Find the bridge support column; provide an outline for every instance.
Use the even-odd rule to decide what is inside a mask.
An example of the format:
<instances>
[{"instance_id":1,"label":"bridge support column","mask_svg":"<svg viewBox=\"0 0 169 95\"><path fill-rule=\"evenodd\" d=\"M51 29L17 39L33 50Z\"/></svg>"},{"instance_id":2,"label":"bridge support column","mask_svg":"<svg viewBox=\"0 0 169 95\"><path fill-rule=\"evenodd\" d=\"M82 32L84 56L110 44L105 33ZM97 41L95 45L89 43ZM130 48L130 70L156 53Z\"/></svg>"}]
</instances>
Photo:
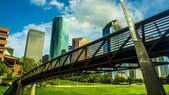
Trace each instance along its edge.
<instances>
[{"instance_id":1,"label":"bridge support column","mask_svg":"<svg viewBox=\"0 0 169 95\"><path fill-rule=\"evenodd\" d=\"M31 95L35 95L36 83L35 83L31 85L30 94Z\"/></svg>"},{"instance_id":2,"label":"bridge support column","mask_svg":"<svg viewBox=\"0 0 169 95\"><path fill-rule=\"evenodd\" d=\"M17 85L16 91L16 95L22 95L22 84L20 79Z\"/></svg>"},{"instance_id":3,"label":"bridge support column","mask_svg":"<svg viewBox=\"0 0 169 95\"><path fill-rule=\"evenodd\" d=\"M146 88L148 95L166 95L166 93L158 76L154 66L153 65L151 60L143 43L139 36L132 19L129 14L123 1L124 0L120 0L121 5L124 13L125 15L126 20L129 27L129 28L132 38L136 52L138 59L140 67L142 71L143 76Z\"/></svg>"}]
</instances>

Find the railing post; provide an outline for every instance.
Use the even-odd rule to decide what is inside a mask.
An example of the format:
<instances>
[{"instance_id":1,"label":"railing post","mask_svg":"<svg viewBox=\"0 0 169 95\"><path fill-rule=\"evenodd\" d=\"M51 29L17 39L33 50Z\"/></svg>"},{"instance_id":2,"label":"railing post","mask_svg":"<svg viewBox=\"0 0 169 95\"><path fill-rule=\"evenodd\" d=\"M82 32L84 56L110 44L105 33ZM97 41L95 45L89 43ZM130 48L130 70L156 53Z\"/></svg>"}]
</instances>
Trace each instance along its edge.
<instances>
[{"instance_id":1,"label":"railing post","mask_svg":"<svg viewBox=\"0 0 169 95\"><path fill-rule=\"evenodd\" d=\"M107 53L110 53L110 37L107 41Z\"/></svg>"},{"instance_id":2,"label":"railing post","mask_svg":"<svg viewBox=\"0 0 169 95\"><path fill-rule=\"evenodd\" d=\"M19 80L17 85L16 94L17 95L22 95L22 85L21 80Z\"/></svg>"},{"instance_id":3,"label":"railing post","mask_svg":"<svg viewBox=\"0 0 169 95\"><path fill-rule=\"evenodd\" d=\"M35 83L31 85L30 91L30 95L35 95L36 85L36 83Z\"/></svg>"},{"instance_id":4,"label":"railing post","mask_svg":"<svg viewBox=\"0 0 169 95\"><path fill-rule=\"evenodd\" d=\"M130 32L133 40L134 45L138 59L142 72L144 80L148 95L166 95L166 93L158 76L154 66L153 65L151 60L144 45L139 36L132 19L129 14L123 1L124 0L120 0L121 5L126 19L127 23L129 27Z\"/></svg>"},{"instance_id":5,"label":"railing post","mask_svg":"<svg viewBox=\"0 0 169 95\"><path fill-rule=\"evenodd\" d=\"M144 25L141 25L142 37L143 44L145 45L145 34Z\"/></svg>"},{"instance_id":6,"label":"railing post","mask_svg":"<svg viewBox=\"0 0 169 95\"><path fill-rule=\"evenodd\" d=\"M87 56L88 52L87 54L88 51L86 47L85 49L85 61L87 58Z\"/></svg>"}]
</instances>

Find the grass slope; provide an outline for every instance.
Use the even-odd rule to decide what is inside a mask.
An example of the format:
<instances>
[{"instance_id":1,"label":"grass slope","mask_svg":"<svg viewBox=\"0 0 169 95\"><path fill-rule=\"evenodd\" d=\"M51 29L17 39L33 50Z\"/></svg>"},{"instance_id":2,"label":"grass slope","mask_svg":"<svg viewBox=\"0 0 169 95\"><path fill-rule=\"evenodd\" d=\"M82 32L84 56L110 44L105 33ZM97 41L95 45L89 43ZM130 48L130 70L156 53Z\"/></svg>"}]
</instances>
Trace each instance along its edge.
<instances>
[{"instance_id":1,"label":"grass slope","mask_svg":"<svg viewBox=\"0 0 169 95\"><path fill-rule=\"evenodd\" d=\"M74 87L76 86L72 87L40 87L36 89L36 95L146 95L146 93L145 86L143 85L99 85L101 86L91 87ZM169 95L169 85L164 85L165 89L168 94ZM26 89L25 94L23 95L29 95L28 93L29 89Z\"/></svg>"},{"instance_id":2,"label":"grass slope","mask_svg":"<svg viewBox=\"0 0 169 95\"><path fill-rule=\"evenodd\" d=\"M60 80L60 84L61 86L51 87L37 87L36 90L36 95L124 95L131 94L129 95L134 94L141 95L146 95L146 90L144 85L112 85L100 84L86 83L78 82L78 83L74 81L64 80ZM165 85L166 92L169 94L169 85ZM23 95L28 95L28 92L31 90L28 88L25 89L25 94ZM59 80L55 80L54 83L58 85L59 84ZM63 86L61 85L65 85L66 86L61 87ZM67 86L68 85L70 86Z\"/></svg>"},{"instance_id":3,"label":"grass slope","mask_svg":"<svg viewBox=\"0 0 169 95\"><path fill-rule=\"evenodd\" d=\"M9 87L4 86L0 86L0 95L4 95L3 94L7 89Z\"/></svg>"},{"instance_id":4,"label":"grass slope","mask_svg":"<svg viewBox=\"0 0 169 95\"><path fill-rule=\"evenodd\" d=\"M77 82L66 80L60 80L60 86L58 85L54 87L36 87L36 95L146 95L146 90L144 85L112 85L100 84L84 83L78 82L78 84L77 86ZM28 87L27 86L24 90L24 95L29 95L30 88ZM164 85L166 91L168 95L169 95L169 85ZM5 92L7 88L7 87L0 86L0 91ZM55 80L56 84L59 84L59 81L57 80ZM0 92L0 95L2 95L4 94Z\"/></svg>"}]
</instances>

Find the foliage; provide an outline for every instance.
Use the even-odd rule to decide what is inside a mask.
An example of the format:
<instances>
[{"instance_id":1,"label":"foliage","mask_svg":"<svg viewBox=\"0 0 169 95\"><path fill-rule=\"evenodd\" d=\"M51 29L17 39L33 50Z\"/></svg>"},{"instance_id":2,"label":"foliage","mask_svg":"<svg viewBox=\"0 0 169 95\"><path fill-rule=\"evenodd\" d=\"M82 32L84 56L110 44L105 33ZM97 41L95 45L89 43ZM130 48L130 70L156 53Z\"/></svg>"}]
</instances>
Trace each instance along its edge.
<instances>
[{"instance_id":1,"label":"foliage","mask_svg":"<svg viewBox=\"0 0 169 95\"><path fill-rule=\"evenodd\" d=\"M7 74L6 79L9 80L13 80L14 79L13 72L14 72L12 68L8 68L7 70Z\"/></svg>"},{"instance_id":2,"label":"foliage","mask_svg":"<svg viewBox=\"0 0 169 95\"><path fill-rule=\"evenodd\" d=\"M121 82L126 82L127 80L123 77L119 77L121 76L116 75L114 79L114 82L120 83Z\"/></svg>"},{"instance_id":3,"label":"foliage","mask_svg":"<svg viewBox=\"0 0 169 95\"><path fill-rule=\"evenodd\" d=\"M97 73L99 74L89 74L78 76L72 76L68 78L65 78L73 81L87 82L86 83L90 82L91 83L101 83L102 81L103 74Z\"/></svg>"},{"instance_id":4,"label":"foliage","mask_svg":"<svg viewBox=\"0 0 169 95\"><path fill-rule=\"evenodd\" d=\"M166 83L169 84L169 74L164 78L166 79Z\"/></svg>"},{"instance_id":5,"label":"foliage","mask_svg":"<svg viewBox=\"0 0 169 95\"><path fill-rule=\"evenodd\" d=\"M37 64L36 64L34 59L30 58L24 58L23 62L22 63L23 68L23 72L27 72L31 70L37 66ZM23 59L23 58L22 57L22 59Z\"/></svg>"},{"instance_id":6,"label":"foliage","mask_svg":"<svg viewBox=\"0 0 169 95\"><path fill-rule=\"evenodd\" d=\"M162 84L166 84L166 79L164 77L160 77L160 79L162 83Z\"/></svg>"},{"instance_id":7,"label":"foliage","mask_svg":"<svg viewBox=\"0 0 169 95\"><path fill-rule=\"evenodd\" d=\"M112 83L112 78L110 74L105 73L104 75L103 73L102 82L105 83Z\"/></svg>"},{"instance_id":8,"label":"foliage","mask_svg":"<svg viewBox=\"0 0 169 95\"><path fill-rule=\"evenodd\" d=\"M141 79L129 77L127 80L129 84L134 83L143 83L143 79Z\"/></svg>"},{"instance_id":9,"label":"foliage","mask_svg":"<svg viewBox=\"0 0 169 95\"><path fill-rule=\"evenodd\" d=\"M2 76L5 72L6 74L6 68L7 68L5 64L1 61L0 62L0 76Z\"/></svg>"}]
</instances>

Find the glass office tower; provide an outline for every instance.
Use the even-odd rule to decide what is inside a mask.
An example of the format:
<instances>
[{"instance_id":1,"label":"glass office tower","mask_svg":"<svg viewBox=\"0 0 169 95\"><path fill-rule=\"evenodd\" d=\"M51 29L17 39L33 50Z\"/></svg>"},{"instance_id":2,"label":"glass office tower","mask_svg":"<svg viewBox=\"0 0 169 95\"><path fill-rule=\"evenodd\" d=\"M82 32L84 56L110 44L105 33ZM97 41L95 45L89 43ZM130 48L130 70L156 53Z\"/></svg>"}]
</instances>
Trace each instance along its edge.
<instances>
[{"instance_id":1,"label":"glass office tower","mask_svg":"<svg viewBox=\"0 0 169 95\"><path fill-rule=\"evenodd\" d=\"M56 57L61 55L62 54L67 52L68 50L69 34L70 29L69 24L70 26L70 22L69 20L62 17L55 17L53 21L52 33L51 38L50 53L50 59L52 59L56 58Z\"/></svg>"}]
</instances>

